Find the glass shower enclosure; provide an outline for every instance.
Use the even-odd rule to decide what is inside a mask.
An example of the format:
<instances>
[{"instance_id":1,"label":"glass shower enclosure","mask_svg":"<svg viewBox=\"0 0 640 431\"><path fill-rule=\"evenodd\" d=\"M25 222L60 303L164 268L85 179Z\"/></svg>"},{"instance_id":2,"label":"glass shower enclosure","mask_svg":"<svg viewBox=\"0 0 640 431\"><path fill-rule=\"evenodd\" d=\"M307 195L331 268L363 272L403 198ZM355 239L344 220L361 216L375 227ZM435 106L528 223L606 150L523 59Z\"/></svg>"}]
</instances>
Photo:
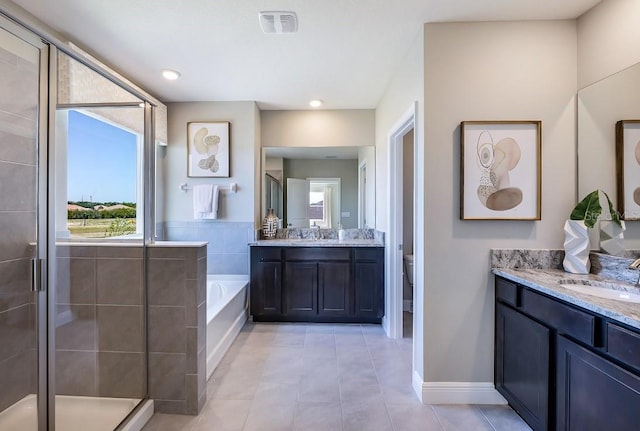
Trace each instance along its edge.
<instances>
[{"instance_id":1,"label":"glass shower enclosure","mask_svg":"<svg viewBox=\"0 0 640 431\"><path fill-rule=\"evenodd\" d=\"M71 54L0 14L0 431L106 431L118 429L147 397L146 299L145 278L146 246L153 238L154 107L140 95Z\"/></svg>"}]
</instances>

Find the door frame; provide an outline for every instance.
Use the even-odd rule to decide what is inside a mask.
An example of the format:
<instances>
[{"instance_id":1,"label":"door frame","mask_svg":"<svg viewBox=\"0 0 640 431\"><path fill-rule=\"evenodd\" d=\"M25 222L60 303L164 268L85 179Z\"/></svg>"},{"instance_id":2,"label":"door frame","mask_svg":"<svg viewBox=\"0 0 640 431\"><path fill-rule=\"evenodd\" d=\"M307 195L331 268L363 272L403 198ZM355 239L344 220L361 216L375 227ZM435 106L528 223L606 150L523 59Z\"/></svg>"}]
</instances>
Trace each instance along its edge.
<instances>
[{"instance_id":1,"label":"door frame","mask_svg":"<svg viewBox=\"0 0 640 431\"><path fill-rule=\"evenodd\" d=\"M415 103L396 123L391 129L388 135L389 163L389 191L388 195L389 243L387 250L387 310L385 314L388 318L385 329L390 338L402 338L403 334L403 252L402 248L403 234L403 136L416 127L416 115L417 107ZM414 133L414 173L416 165L416 133ZM414 211L414 245L416 242L416 220ZM414 174L414 201L415 203L416 179ZM419 258L414 252L414 262L419 262ZM414 314L420 305L414 303Z\"/></svg>"}]
</instances>

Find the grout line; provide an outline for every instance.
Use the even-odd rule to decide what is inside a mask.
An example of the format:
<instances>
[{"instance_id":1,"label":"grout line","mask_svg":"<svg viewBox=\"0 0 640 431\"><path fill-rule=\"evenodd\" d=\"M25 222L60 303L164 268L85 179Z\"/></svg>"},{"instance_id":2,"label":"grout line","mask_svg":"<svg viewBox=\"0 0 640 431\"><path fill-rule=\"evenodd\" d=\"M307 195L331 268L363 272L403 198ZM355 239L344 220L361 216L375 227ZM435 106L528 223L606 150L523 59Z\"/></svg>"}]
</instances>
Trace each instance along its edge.
<instances>
[{"instance_id":1,"label":"grout line","mask_svg":"<svg viewBox=\"0 0 640 431\"><path fill-rule=\"evenodd\" d=\"M477 407L481 414L489 424L494 431L498 431L497 430L493 423L487 416L484 411L481 407Z\"/></svg>"},{"instance_id":2,"label":"grout line","mask_svg":"<svg viewBox=\"0 0 640 431\"><path fill-rule=\"evenodd\" d=\"M435 405L429 404L428 406L430 407L432 412L433 412L434 416L439 424L442 430L445 431L446 431L446 429L441 420L434 406Z\"/></svg>"}]
</instances>

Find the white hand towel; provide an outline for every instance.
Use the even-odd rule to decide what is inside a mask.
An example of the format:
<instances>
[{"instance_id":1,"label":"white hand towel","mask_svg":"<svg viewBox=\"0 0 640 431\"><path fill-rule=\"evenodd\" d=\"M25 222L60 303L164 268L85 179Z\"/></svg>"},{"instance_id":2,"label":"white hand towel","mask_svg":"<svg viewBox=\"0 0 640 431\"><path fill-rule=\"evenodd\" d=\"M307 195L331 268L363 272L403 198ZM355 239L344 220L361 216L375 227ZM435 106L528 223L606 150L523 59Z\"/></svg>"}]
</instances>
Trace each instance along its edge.
<instances>
[{"instance_id":1,"label":"white hand towel","mask_svg":"<svg viewBox=\"0 0 640 431\"><path fill-rule=\"evenodd\" d=\"M204 184L202 185L195 185L193 188L194 196L193 194L194 202L193 200L194 208L194 219L217 219L218 199L218 185Z\"/></svg>"}]
</instances>

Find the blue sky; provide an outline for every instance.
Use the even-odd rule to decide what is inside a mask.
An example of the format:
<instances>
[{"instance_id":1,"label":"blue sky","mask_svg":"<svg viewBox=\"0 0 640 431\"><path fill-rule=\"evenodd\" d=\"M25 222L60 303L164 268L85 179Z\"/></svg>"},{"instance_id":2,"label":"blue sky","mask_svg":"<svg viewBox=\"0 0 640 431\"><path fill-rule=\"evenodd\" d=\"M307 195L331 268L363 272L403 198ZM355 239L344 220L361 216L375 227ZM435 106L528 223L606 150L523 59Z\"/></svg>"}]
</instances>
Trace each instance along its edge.
<instances>
[{"instance_id":1,"label":"blue sky","mask_svg":"<svg viewBox=\"0 0 640 431\"><path fill-rule=\"evenodd\" d=\"M137 139L136 135L73 110L69 110L68 140L68 201L119 202L136 202L136 195Z\"/></svg>"}]
</instances>

